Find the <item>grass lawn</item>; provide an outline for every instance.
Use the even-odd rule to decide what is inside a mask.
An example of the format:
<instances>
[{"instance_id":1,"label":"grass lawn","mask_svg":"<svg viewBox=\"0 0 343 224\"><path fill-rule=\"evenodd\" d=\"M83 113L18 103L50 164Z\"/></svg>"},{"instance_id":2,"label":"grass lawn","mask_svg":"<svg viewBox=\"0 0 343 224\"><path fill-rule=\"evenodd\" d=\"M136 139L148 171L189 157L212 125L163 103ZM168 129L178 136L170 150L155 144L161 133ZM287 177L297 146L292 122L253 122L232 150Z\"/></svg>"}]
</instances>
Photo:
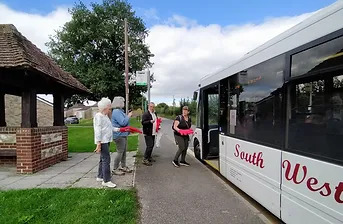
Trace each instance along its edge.
<instances>
[{"instance_id":1,"label":"grass lawn","mask_svg":"<svg viewBox=\"0 0 343 224\"><path fill-rule=\"evenodd\" d=\"M99 223L103 224L108 223L136 223L138 218L138 204L136 198L136 194L134 190L121 190L87 189L33 189L29 190L22 190L0 191L0 223L73 223Z\"/></svg>"},{"instance_id":2,"label":"grass lawn","mask_svg":"<svg viewBox=\"0 0 343 224\"><path fill-rule=\"evenodd\" d=\"M85 126L89 126L93 127L93 119L81 119L79 124L69 124L66 126L71 127ZM138 118L130 118L130 126L137 127L135 128L140 128L142 127L141 122L136 119Z\"/></svg>"},{"instance_id":3,"label":"grass lawn","mask_svg":"<svg viewBox=\"0 0 343 224\"><path fill-rule=\"evenodd\" d=\"M68 148L69 152L93 152L96 147L94 143L94 137L93 120L91 119L89 120L84 120L77 125L68 125ZM138 135L133 134L128 136L128 151L133 151L137 150L138 146ZM138 122L136 118L130 118L130 126L136 127L140 128L141 126L140 122ZM116 150L115 144L111 143L110 148L112 152Z\"/></svg>"},{"instance_id":4,"label":"grass lawn","mask_svg":"<svg viewBox=\"0 0 343 224\"><path fill-rule=\"evenodd\" d=\"M69 124L66 126L93 126L93 119L81 119L79 123L80 124Z\"/></svg>"},{"instance_id":5,"label":"grass lawn","mask_svg":"<svg viewBox=\"0 0 343 224\"><path fill-rule=\"evenodd\" d=\"M138 128L142 128L141 121L137 120L137 118L131 118L130 121L130 126L132 126Z\"/></svg>"}]
</instances>

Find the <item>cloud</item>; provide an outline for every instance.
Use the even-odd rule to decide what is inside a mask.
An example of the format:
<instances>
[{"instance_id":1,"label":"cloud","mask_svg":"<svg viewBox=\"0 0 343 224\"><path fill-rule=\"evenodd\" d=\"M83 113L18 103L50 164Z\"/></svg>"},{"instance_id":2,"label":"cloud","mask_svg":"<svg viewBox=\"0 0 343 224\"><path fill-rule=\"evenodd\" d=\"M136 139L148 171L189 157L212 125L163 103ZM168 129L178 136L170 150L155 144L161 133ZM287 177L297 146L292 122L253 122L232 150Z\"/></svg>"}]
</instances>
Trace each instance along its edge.
<instances>
[{"instance_id":1,"label":"cloud","mask_svg":"<svg viewBox=\"0 0 343 224\"><path fill-rule=\"evenodd\" d=\"M0 2L0 24L11 24L15 25L18 30L26 37L44 52L47 52L47 48L44 44L49 41L49 35L54 35L54 31L58 29L71 19L71 16L68 12L68 7L59 7L54 10L48 14L44 15L33 13L27 13L13 10Z\"/></svg>"},{"instance_id":2,"label":"cloud","mask_svg":"<svg viewBox=\"0 0 343 224\"><path fill-rule=\"evenodd\" d=\"M159 16L157 14L157 10L155 8L152 8L144 10L144 16L149 19L156 20L160 20Z\"/></svg>"},{"instance_id":3,"label":"cloud","mask_svg":"<svg viewBox=\"0 0 343 224\"><path fill-rule=\"evenodd\" d=\"M166 21L164 24L151 27L147 41L151 51L155 56L152 60L154 64L151 70L154 72L156 80L151 91L151 99L157 102L164 102L171 104L173 94L178 99L192 96L192 92L196 89L201 77L215 72L226 67L231 63L250 51L274 37L309 17L313 13L308 13L293 17L266 18L262 23L258 24L248 23L250 24L221 26L214 24L206 26L199 25L196 21L182 16L176 15Z\"/></svg>"},{"instance_id":4,"label":"cloud","mask_svg":"<svg viewBox=\"0 0 343 224\"><path fill-rule=\"evenodd\" d=\"M170 26L175 27L175 26L180 27L190 27L197 26L197 24L196 20L193 20L183 16L177 15L173 15L172 17L168 19L165 23Z\"/></svg>"},{"instance_id":5,"label":"cloud","mask_svg":"<svg viewBox=\"0 0 343 224\"><path fill-rule=\"evenodd\" d=\"M310 13L292 17L266 18L263 22L258 24L250 23L238 25L229 23L226 27L215 24L204 26L198 24L196 20L179 15L175 15L162 22L155 8L150 9L137 9L137 12L146 20L154 21L154 24L159 23L150 28L149 35L146 41L149 46L151 51L156 56L151 60L155 63L151 70L154 72L156 80L151 91L151 99L156 102L165 102L171 105L174 94L177 102L182 97L191 97L193 91L197 88L200 78L207 74L211 74L226 67L231 63L268 40L288 29L311 15ZM16 11L8 7L4 4L0 2L0 23L10 23L15 25L20 32L46 53L48 48L44 44L49 41L49 35L54 35L54 31L60 28L65 22L70 21L71 16L68 12L67 7L58 7L53 11L44 15Z\"/></svg>"},{"instance_id":6,"label":"cloud","mask_svg":"<svg viewBox=\"0 0 343 224\"><path fill-rule=\"evenodd\" d=\"M141 8L137 7L139 8L134 8L134 9L137 15L143 19L146 24L147 24L154 23L152 24L160 23L161 20L156 9L154 8L145 9L147 8Z\"/></svg>"}]
</instances>

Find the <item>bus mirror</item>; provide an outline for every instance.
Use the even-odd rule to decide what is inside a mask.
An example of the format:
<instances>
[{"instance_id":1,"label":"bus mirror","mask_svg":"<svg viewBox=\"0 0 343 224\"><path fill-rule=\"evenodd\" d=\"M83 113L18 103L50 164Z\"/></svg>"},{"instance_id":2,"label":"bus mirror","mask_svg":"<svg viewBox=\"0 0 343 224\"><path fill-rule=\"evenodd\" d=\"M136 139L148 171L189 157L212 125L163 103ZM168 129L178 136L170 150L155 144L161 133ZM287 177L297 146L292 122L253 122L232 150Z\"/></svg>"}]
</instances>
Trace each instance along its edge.
<instances>
[{"instance_id":1,"label":"bus mirror","mask_svg":"<svg viewBox=\"0 0 343 224\"><path fill-rule=\"evenodd\" d=\"M198 92L196 90L193 94L193 100L196 101L197 100Z\"/></svg>"}]
</instances>

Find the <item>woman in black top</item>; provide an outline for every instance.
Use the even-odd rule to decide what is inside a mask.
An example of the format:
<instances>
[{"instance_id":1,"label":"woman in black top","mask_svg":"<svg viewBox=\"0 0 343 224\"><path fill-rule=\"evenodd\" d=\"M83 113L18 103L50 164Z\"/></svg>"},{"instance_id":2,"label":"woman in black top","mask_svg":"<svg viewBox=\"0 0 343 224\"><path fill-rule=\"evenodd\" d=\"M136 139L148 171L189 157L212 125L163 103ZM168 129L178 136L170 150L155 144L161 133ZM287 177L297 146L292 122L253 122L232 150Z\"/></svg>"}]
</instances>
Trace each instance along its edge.
<instances>
[{"instance_id":1,"label":"woman in black top","mask_svg":"<svg viewBox=\"0 0 343 224\"><path fill-rule=\"evenodd\" d=\"M181 135L179 132L180 129L190 129L191 127L191 118L187 115L189 114L189 110L187 106L182 107L182 115L177 116L177 118L175 119L173 127L176 144L178 145L178 150L173 161L172 162L175 167L180 167L180 165L187 166L191 165L185 161L185 159L188 147L189 140L189 136L187 135ZM181 154L181 160L179 164L179 158Z\"/></svg>"}]
</instances>

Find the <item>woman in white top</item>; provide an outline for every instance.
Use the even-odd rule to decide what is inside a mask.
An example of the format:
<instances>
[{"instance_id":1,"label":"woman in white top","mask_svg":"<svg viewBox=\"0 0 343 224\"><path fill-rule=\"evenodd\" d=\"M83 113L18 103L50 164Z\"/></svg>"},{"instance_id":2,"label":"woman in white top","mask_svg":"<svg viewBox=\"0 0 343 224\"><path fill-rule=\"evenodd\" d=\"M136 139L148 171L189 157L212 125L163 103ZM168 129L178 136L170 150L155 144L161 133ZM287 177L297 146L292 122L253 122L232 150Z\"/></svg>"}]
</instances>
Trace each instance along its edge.
<instances>
[{"instance_id":1,"label":"woman in white top","mask_svg":"<svg viewBox=\"0 0 343 224\"><path fill-rule=\"evenodd\" d=\"M112 127L111 119L110 121L109 115L111 114L111 101L107 98L103 98L98 102L98 106L99 112L95 116L93 121L94 129L94 135L96 147L95 152L100 154L100 159L98 173L96 180L100 182L101 180L103 186L114 188L117 186L111 182L110 161L110 153L109 147L112 140L113 131L117 131Z\"/></svg>"}]
</instances>

